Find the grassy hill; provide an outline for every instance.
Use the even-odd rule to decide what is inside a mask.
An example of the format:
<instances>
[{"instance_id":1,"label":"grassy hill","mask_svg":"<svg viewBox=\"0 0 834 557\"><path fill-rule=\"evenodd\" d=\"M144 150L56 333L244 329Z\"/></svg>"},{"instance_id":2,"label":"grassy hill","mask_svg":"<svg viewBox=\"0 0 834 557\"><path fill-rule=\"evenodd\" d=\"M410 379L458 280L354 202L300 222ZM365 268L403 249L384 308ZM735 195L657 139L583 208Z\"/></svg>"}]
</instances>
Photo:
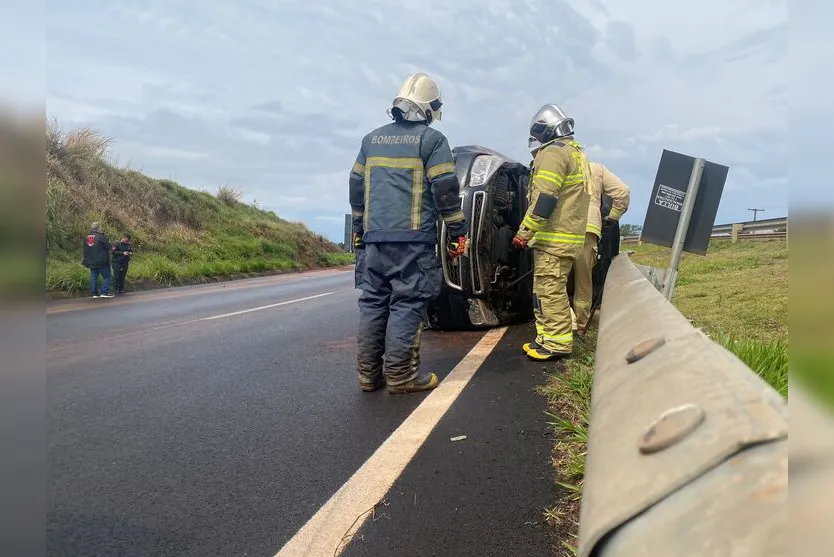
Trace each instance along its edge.
<instances>
[{"instance_id":1,"label":"grassy hill","mask_svg":"<svg viewBox=\"0 0 834 557\"><path fill-rule=\"evenodd\" d=\"M352 255L298 223L287 222L275 214L240 202L241 192L232 186L221 186L215 194L185 188L172 181L155 179L134 171L116 167L104 158L110 141L88 128L63 132L54 121L46 127L46 287L48 295L86 293L89 272L80 264L82 241L92 222L100 221L112 242L125 233L132 234L135 250L128 277L128 289L188 284L274 272L311 269L352 263Z\"/></svg>"}]
</instances>

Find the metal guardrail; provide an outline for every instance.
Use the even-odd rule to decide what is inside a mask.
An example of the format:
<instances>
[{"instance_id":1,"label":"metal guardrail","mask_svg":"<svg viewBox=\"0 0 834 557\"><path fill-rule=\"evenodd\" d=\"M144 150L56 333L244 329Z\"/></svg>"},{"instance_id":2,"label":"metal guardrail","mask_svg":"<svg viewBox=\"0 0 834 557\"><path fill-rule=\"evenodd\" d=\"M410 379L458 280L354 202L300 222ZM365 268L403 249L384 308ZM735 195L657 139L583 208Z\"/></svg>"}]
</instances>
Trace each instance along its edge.
<instances>
[{"instance_id":1,"label":"metal guardrail","mask_svg":"<svg viewBox=\"0 0 834 557\"><path fill-rule=\"evenodd\" d=\"M788 555L788 434L787 401L739 360L700 332L651 285L624 253L614 259L606 279L601 310L592 396L587 459L579 526L580 557L702 557L707 556L764 557Z\"/></svg>"},{"instance_id":2,"label":"metal guardrail","mask_svg":"<svg viewBox=\"0 0 834 557\"><path fill-rule=\"evenodd\" d=\"M738 240L762 240L787 238L788 217L780 217L780 218L766 219L731 224L717 225L713 227L711 239L722 239L733 238L733 228L737 227L736 233ZM622 244L626 245L639 243L641 238L638 234L634 236L623 236L621 240Z\"/></svg>"},{"instance_id":3,"label":"metal guardrail","mask_svg":"<svg viewBox=\"0 0 834 557\"><path fill-rule=\"evenodd\" d=\"M788 217L778 217L780 218L766 219L728 224L720 224L712 227L712 235L709 237L714 240L733 237L733 227L737 227L736 233L739 240L769 240L787 237L788 223ZM636 244L640 242L640 236L622 236L621 244Z\"/></svg>"},{"instance_id":4,"label":"metal guardrail","mask_svg":"<svg viewBox=\"0 0 834 557\"><path fill-rule=\"evenodd\" d=\"M741 225L742 230L759 230L778 229L787 227L788 219L787 217L778 217L780 218L765 219L761 219L754 221L749 221L738 223L733 223L713 226L713 234L722 233L731 233L734 224Z\"/></svg>"}]
</instances>

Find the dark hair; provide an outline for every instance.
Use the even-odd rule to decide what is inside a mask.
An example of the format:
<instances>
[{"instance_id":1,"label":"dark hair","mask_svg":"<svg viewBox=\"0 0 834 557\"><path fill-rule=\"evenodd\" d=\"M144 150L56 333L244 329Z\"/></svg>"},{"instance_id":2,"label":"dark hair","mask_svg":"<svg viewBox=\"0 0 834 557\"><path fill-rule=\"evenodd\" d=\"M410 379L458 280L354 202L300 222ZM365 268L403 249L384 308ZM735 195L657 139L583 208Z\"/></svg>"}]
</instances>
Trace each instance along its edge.
<instances>
[{"instance_id":1,"label":"dark hair","mask_svg":"<svg viewBox=\"0 0 834 557\"><path fill-rule=\"evenodd\" d=\"M129 241L133 239L132 238L130 234L125 234L124 237L125 238Z\"/></svg>"}]
</instances>

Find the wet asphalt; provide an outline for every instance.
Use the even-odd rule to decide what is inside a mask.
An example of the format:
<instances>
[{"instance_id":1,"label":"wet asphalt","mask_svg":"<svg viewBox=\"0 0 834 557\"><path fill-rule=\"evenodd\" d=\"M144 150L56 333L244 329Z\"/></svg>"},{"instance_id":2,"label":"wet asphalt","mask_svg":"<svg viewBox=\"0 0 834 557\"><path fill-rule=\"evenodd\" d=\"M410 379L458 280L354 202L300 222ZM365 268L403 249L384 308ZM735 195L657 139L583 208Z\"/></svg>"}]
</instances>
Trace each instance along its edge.
<instances>
[{"instance_id":1,"label":"wet asphalt","mask_svg":"<svg viewBox=\"0 0 834 557\"><path fill-rule=\"evenodd\" d=\"M131 294L116 299L57 302L47 305L47 551L49 555L274 555L425 398L425 394L401 396L359 391L355 375L356 292L351 271L339 270ZM557 543L543 521L542 510L556 501L544 400L533 391L545 379L540 366L526 361L517 349L530 330L524 325L510 330L424 444L386 497L385 516L367 523L342 555L553 555ZM482 336L482 332L428 332L424 336L422 364L444 378ZM456 435L468 435L465 441L449 441Z\"/></svg>"}]
</instances>

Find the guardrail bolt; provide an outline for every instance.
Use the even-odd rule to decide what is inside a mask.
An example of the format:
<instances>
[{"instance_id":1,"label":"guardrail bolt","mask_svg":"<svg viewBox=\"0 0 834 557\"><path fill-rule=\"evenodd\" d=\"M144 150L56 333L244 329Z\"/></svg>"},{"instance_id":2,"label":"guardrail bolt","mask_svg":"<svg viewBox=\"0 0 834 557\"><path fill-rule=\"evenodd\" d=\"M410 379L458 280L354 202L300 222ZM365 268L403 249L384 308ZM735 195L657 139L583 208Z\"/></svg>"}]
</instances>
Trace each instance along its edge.
<instances>
[{"instance_id":1,"label":"guardrail bolt","mask_svg":"<svg viewBox=\"0 0 834 557\"><path fill-rule=\"evenodd\" d=\"M631 364L643 358L658 348L664 345L666 341L666 339L662 337L656 337L640 342L631 349L626 356L627 363Z\"/></svg>"},{"instance_id":2,"label":"guardrail bolt","mask_svg":"<svg viewBox=\"0 0 834 557\"><path fill-rule=\"evenodd\" d=\"M638 441L638 447L641 453L649 454L661 451L675 444L696 430L705 421L705 412L701 407L695 404L687 404L670 409L665 412L653 423L649 427Z\"/></svg>"}]
</instances>

